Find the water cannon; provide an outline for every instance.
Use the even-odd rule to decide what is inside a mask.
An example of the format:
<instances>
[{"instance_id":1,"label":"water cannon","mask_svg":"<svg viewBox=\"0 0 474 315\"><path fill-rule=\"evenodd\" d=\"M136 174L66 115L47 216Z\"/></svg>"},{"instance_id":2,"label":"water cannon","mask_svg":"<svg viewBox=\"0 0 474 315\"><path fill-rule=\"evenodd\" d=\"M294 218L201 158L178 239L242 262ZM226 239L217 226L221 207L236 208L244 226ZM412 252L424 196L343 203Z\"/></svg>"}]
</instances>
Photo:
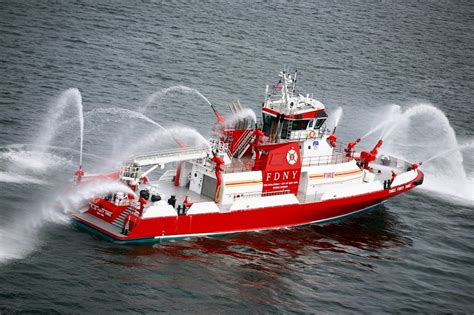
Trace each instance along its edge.
<instances>
[{"instance_id":1,"label":"water cannon","mask_svg":"<svg viewBox=\"0 0 474 315\"><path fill-rule=\"evenodd\" d=\"M209 103L211 108L213 111L215 116L216 116L218 124L224 125L225 120L224 116L221 115L215 108L211 103Z\"/></svg>"},{"instance_id":2,"label":"water cannon","mask_svg":"<svg viewBox=\"0 0 474 315\"><path fill-rule=\"evenodd\" d=\"M217 119L217 123L214 126L212 130L213 130L213 132L223 135L225 135L225 118L211 105L212 111L213 109L214 114Z\"/></svg>"},{"instance_id":3,"label":"water cannon","mask_svg":"<svg viewBox=\"0 0 474 315\"><path fill-rule=\"evenodd\" d=\"M419 167L420 166L424 163L422 162L418 162L420 163L412 163L410 167L409 166L409 170L417 170Z\"/></svg>"},{"instance_id":4,"label":"water cannon","mask_svg":"<svg viewBox=\"0 0 474 315\"><path fill-rule=\"evenodd\" d=\"M335 134L336 128L338 127L334 127L334 128L330 136L328 136L327 140L328 142L333 148L337 146L336 145L337 138Z\"/></svg>"},{"instance_id":5,"label":"water cannon","mask_svg":"<svg viewBox=\"0 0 474 315\"><path fill-rule=\"evenodd\" d=\"M215 111L215 115L219 124L224 125L225 121L224 115L223 117L219 112Z\"/></svg>"},{"instance_id":6,"label":"water cannon","mask_svg":"<svg viewBox=\"0 0 474 315\"><path fill-rule=\"evenodd\" d=\"M74 181L77 185L78 184L81 182L82 177L84 177L85 173L81 165L79 167L74 174Z\"/></svg>"},{"instance_id":7,"label":"water cannon","mask_svg":"<svg viewBox=\"0 0 474 315\"><path fill-rule=\"evenodd\" d=\"M346 155L346 157L351 157L353 153L353 151L355 147L361 140L361 138L357 138L354 142L348 142L345 149Z\"/></svg>"},{"instance_id":8,"label":"water cannon","mask_svg":"<svg viewBox=\"0 0 474 315\"><path fill-rule=\"evenodd\" d=\"M372 154L374 158L375 159L378 154L378 149L382 146L383 142L382 138L381 140L380 138L374 147L370 152L371 156Z\"/></svg>"},{"instance_id":9,"label":"water cannon","mask_svg":"<svg viewBox=\"0 0 474 315\"><path fill-rule=\"evenodd\" d=\"M381 140L380 138L374 147L370 152L364 151L361 152L360 156L360 160L364 162L364 169L368 169L369 167L369 163L375 160L378 154L378 149L382 146L383 142L382 138Z\"/></svg>"}]
</instances>

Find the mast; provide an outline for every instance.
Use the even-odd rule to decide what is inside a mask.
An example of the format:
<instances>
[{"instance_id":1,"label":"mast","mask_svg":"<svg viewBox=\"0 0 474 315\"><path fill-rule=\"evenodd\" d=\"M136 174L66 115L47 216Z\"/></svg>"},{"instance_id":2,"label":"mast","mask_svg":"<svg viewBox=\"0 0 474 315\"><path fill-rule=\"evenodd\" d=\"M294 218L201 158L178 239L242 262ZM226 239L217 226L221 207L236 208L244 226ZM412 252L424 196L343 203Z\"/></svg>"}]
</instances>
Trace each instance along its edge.
<instances>
[{"instance_id":1,"label":"mast","mask_svg":"<svg viewBox=\"0 0 474 315\"><path fill-rule=\"evenodd\" d=\"M289 103L288 94L288 76L286 72L287 71L283 71L283 97L285 105L285 112L287 112L288 108L288 101Z\"/></svg>"},{"instance_id":2,"label":"mast","mask_svg":"<svg viewBox=\"0 0 474 315\"><path fill-rule=\"evenodd\" d=\"M293 81L294 79L293 83L292 94L294 94L296 89L297 77L297 70L295 70L294 78Z\"/></svg>"}]
</instances>

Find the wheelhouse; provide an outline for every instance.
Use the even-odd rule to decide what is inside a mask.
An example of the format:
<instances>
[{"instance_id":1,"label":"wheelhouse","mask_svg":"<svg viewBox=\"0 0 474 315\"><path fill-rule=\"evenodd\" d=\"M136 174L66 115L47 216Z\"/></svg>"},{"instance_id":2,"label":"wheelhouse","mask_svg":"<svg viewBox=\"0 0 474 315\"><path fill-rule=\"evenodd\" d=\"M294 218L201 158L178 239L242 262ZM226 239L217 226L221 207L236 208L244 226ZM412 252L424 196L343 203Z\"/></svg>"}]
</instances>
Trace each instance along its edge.
<instances>
[{"instance_id":1,"label":"wheelhouse","mask_svg":"<svg viewBox=\"0 0 474 315\"><path fill-rule=\"evenodd\" d=\"M268 138L278 140L299 140L305 138L311 137L313 138L321 134L324 130L325 123L327 118L327 114L324 110L320 110L303 114L293 115L286 115L277 113L273 113L262 111L263 131Z\"/></svg>"}]
</instances>

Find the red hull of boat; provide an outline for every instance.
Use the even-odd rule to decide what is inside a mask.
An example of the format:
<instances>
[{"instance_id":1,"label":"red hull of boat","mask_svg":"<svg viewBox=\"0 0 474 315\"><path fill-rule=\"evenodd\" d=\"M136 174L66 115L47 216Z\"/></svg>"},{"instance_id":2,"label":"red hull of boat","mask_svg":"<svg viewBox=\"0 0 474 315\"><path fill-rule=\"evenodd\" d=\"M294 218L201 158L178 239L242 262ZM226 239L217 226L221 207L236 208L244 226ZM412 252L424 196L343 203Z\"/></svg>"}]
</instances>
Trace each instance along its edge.
<instances>
[{"instance_id":1,"label":"red hull of boat","mask_svg":"<svg viewBox=\"0 0 474 315\"><path fill-rule=\"evenodd\" d=\"M384 190L361 195L316 202L312 203L261 208L252 210L243 210L224 213L212 213L143 219L132 229L128 235L118 235L87 221L77 215L73 215L74 219L92 229L116 241L129 242L145 241L196 236L221 234L272 229L310 224L319 224L337 220L363 211L389 198L412 189L423 181L423 173L418 170L418 175L412 182Z\"/></svg>"}]
</instances>

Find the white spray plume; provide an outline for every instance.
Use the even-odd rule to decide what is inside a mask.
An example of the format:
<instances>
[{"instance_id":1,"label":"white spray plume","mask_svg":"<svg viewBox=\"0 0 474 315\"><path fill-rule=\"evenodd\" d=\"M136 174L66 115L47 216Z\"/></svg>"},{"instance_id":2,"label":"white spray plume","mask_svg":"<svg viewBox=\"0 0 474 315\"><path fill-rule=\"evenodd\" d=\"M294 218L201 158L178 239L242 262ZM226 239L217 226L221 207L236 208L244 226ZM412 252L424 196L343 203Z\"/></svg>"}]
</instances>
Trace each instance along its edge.
<instances>
[{"instance_id":1,"label":"white spray plume","mask_svg":"<svg viewBox=\"0 0 474 315\"><path fill-rule=\"evenodd\" d=\"M105 195L109 193L118 192L122 192L135 195L135 192L128 186L121 182L112 180L94 180L90 182L84 182L77 186L72 190L59 198L58 201L62 206L65 211L75 211L79 210L78 207L80 207L86 202L94 198L99 197Z\"/></svg>"},{"instance_id":2,"label":"white spray plume","mask_svg":"<svg viewBox=\"0 0 474 315\"><path fill-rule=\"evenodd\" d=\"M421 170L425 173L424 183L420 187L421 191L431 191L446 196L452 196L474 205L473 184L473 179L467 177L460 148L455 132L443 111L428 103L418 103L395 115L396 119L388 117L389 122L382 136L384 143L382 151L389 154L402 157L409 161L415 162L426 161ZM424 149L419 149L421 144Z\"/></svg>"},{"instance_id":3,"label":"white spray plume","mask_svg":"<svg viewBox=\"0 0 474 315\"><path fill-rule=\"evenodd\" d=\"M196 89L180 85L176 85L178 86L174 86L160 90L160 91L156 92L149 96L144 106L140 107L139 110L140 112L144 112L148 109L147 108L154 104L158 103L166 94L172 93L176 93L195 94L197 95L205 101L208 105L212 107L212 105L210 101L202 94L197 90Z\"/></svg>"},{"instance_id":4,"label":"white spray plume","mask_svg":"<svg viewBox=\"0 0 474 315\"><path fill-rule=\"evenodd\" d=\"M59 118L64 114L66 107L74 106L77 111L77 116L80 126L80 155L79 162L82 163L83 136L84 132L84 121L82 99L80 91L75 88L71 88L62 93L56 102L54 106L51 107L45 120L44 125L48 128L43 128L36 142L36 143L44 148L51 144L51 142L56 135L59 125Z\"/></svg>"},{"instance_id":5,"label":"white spray plume","mask_svg":"<svg viewBox=\"0 0 474 315\"><path fill-rule=\"evenodd\" d=\"M228 126L232 126L241 120L249 119L254 123L258 120L255 113L252 109L248 108L243 108L242 110L226 119L225 124Z\"/></svg>"}]
</instances>

